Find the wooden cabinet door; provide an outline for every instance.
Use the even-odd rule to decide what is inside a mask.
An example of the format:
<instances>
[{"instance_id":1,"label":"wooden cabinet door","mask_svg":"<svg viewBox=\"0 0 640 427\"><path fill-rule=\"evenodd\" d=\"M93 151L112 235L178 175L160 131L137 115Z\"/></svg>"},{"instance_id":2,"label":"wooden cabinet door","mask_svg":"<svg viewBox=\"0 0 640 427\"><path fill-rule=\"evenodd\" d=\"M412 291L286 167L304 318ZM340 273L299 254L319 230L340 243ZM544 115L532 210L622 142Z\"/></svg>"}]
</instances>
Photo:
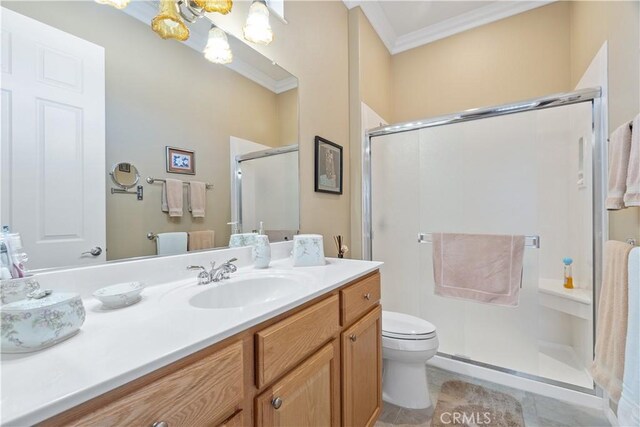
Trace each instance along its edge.
<instances>
[{"instance_id":1,"label":"wooden cabinet door","mask_svg":"<svg viewBox=\"0 0 640 427\"><path fill-rule=\"evenodd\" d=\"M349 328L343 332L341 337L342 345L342 420L344 426L355 427L371 426L375 424L381 410L382 402L382 371L381 322L381 308L379 305Z\"/></svg>"},{"instance_id":2,"label":"wooden cabinet door","mask_svg":"<svg viewBox=\"0 0 640 427\"><path fill-rule=\"evenodd\" d=\"M310 427L335 426L339 425L340 390L339 367L339 353L338 342L335 340L318 351L262 394L256 398L256 427L288 426L297 427Z\"/></svg>"}]
</instances>

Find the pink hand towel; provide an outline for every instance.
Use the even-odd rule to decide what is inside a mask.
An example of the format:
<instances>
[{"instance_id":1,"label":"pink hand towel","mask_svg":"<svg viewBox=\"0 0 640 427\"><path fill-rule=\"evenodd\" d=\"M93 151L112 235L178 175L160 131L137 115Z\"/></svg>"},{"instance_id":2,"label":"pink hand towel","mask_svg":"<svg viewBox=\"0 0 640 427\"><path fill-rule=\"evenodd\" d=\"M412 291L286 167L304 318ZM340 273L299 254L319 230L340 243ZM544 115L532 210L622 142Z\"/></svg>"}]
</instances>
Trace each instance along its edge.
<instances>
[{"instance_id":1,"label":"pink hand towel","mask_svg":"<svg viewBox=\"0 0 640 427\"><path fill-rule=\"evenodd\" d=\"M188 196L189 208L194 218L200 218L205 217L206 197L206 184L202 182L194 181L189 182Z\"/></svg>"},{"instance_id":2,"label":"pink hand towel","mask_svg":"<svg viewBox=\"0 0 640 427\"><path fill-rule=\"evenodd\" d=\"M461 298L498 305L517 306L522 275L525 236L460 234L434 233L432 237L435 290L435 294L443 296Z\"/></svg>"},{"instance_id":3,"label":"pink hand towel","mask_svg":"<svg viewBox=\"0 0 640 427\"><path fill-rule=\"evenodd\" d=\"M631 130L627 122L613 132L610 137L609 144L609 172L608 193L605 204L608 210L617 210L625 207L623 197L626 191L626 185L631 144Z\"/></svg>"},{"instance_id":4,"label":"pink hand towel","mask_svg":"<svg viewBox=\"0 0 640 427\"><path fill-rule=\"evenodd\" d=\"M621 395L624 370L628 307L628 258L633 246L622 242L614 241L609 241L605 243L604 254L604 268L596 321L597 325L594 362L590 369L594 381L604 389L614 401L618 401Z\"/></svg>"},{"instance_id":5,"label":"pink hand towel","mask_svg":"<svg viewBox=\"0 0 640 427\"><path fill-rule=\"evenodd\" d=\"M632 121L632 133L629 159L626 184L626 192L624 195L624 202L626 207L636 206L640 206L640 114Z\"/></svg>"}]
</instances>

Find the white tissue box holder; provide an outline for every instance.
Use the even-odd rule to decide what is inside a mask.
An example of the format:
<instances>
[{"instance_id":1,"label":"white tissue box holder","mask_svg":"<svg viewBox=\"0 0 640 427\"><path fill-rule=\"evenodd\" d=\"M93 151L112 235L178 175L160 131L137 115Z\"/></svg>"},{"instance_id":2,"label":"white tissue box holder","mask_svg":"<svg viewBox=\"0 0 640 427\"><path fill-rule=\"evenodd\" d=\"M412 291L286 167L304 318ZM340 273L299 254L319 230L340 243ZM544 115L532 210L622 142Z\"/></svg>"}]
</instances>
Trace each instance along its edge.
<instances>
[{"instance_id":1,"label":"white tissue box holder","mask_svg":"<svg viewBox=\"0 0 640 427\"><path fill-rule=\"evenodd\" d=\"M323 245L323 236L316 234L303 234L294 236L293 253L293 263L294 267L313 266L323 266L326 264Z\"/></svg>"}]
</instances>

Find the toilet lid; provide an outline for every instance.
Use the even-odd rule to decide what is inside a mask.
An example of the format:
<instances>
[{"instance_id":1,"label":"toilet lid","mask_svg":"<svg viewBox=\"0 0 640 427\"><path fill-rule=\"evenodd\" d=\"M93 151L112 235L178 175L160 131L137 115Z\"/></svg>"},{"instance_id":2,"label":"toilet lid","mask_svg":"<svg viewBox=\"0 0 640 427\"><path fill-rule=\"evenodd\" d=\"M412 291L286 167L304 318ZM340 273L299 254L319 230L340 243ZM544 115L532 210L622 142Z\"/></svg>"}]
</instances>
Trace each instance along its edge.
<instances>
[{"instance_id":1,"label":"toilet lid","mask_svg":"<svg viewBox=\"0 0 640 427\"><path fill-rule=\"evenodd\" d=\"M386 311L382 311L382 335L391 338L412 340L429 339L435 337L436 329L434 325L427 321L413 316L401 313Z\"/></svg>"}]
</instances>

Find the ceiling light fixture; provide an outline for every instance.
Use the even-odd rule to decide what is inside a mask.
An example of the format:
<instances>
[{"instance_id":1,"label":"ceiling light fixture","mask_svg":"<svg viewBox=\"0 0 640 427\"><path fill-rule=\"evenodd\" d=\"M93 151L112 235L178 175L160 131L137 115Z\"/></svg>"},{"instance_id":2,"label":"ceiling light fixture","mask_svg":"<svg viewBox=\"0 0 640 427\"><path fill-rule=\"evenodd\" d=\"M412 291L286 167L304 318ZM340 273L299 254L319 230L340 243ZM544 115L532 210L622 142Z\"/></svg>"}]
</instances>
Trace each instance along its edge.
<instances>
[{"instance_id":1,"label":"ceiling light fixture","mask_svg":"<svg viewBox=\"0 0 640 427\"><path fill-rule=\"evenodd\" d=\"M208 39L207 44L203 52L206 59L217 64L226 64L231 63L233 59L233 55L229 45L226 33L222 30L214 25L212 25L208 35Z\"/></svg>"},{"instance_id":2,"label":"ceiling light fixture","mask_svg":"<svg viewBox=\"0 0 640 427\"><path fill-rule=\"evenodd\" d=\"M160 0L159 12L153 19L151 24L152 30L164 39L175 39L181 41L186 41L189 37L189 30L180 15L180 11L176 0Z\"/></svg>"},{"instance_id":3,"label":"ceiling light fixture","mask_svg":"<svg viewBox=\"0 0 640 427\"><path fill-rule=\"evenodd\" d=\"M107 5L114 7L118 9L123 9L127 7L127 6L130 2L130 0L95 0L97 3Z\"/></svg>"},{"instance_id":4,"label":"ceiling light fixture","mask_svg":"<svg viewBox=\"0 0 640 427\"><path fill-rule=\"evenodd\" d=\"M258 44L267 45L271 43L273 39L273 34L269 20L269 11L264 0L254 0L250 7L249 13L245 24L243 28L243 35L246 40Z\"/></svg>"}]
</instances>

